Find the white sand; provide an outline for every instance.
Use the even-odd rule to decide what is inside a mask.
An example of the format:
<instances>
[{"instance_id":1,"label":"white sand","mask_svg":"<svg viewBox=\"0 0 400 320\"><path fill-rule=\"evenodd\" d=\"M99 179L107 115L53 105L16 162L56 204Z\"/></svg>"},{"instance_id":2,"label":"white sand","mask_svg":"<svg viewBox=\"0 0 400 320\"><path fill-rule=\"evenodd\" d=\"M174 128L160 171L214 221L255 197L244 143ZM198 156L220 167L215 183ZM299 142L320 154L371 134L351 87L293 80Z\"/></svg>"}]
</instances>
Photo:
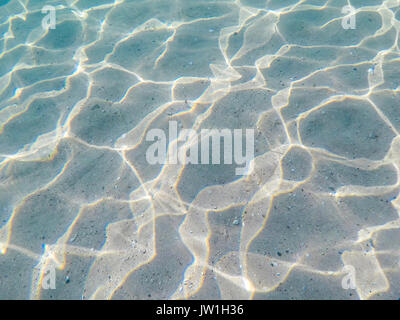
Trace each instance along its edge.
<instances>
[{"instance_id":1,"label":"white sand","mask_svg":"<svg viewBox=\"0 0 400 320\"><path fill-rule=\"evenodd\" d=\"M369 299L398 299L400 295L400 246L399 192L400 142L400 64L398 43L400 28L400 2L396 0L350 1L358 11L356 29L343 30L341 10L348 0L316 1L243 0L229 1L179 0L113 1L25 0L7 2L0 8L0 236L0 299ZM255 166L250 176L236 176L235 165L149 165L144 157L151 142L145 140L146 133L153 128L167 130L170 119L179 122L180 128L255 129ZM44 31L41 26L43 4L57 6L57 29ZM54 265L57 289L43 289L43 271ZM343 289L342 282L350 265L354 271L355 289Z\"/></svg>"}]
</instances>

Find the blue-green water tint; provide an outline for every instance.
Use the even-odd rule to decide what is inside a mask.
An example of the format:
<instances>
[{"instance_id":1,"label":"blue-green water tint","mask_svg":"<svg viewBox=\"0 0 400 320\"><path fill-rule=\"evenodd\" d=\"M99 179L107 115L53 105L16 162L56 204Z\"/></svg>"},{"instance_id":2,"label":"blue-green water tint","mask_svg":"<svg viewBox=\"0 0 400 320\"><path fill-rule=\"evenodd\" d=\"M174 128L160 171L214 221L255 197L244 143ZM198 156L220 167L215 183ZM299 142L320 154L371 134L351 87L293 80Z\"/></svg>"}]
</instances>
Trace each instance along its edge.
<instances>
[{"instance_id":1,"label":"blue-green water tint","mask_svg":"<svg viewBox=\"0 0 400 320\"><path fill-rule=\"evenodd\" d=\"M398 187L400 111L400 57L399 52L400 2L386 0L350 1L351 11L347 1L296 1L250 0L232 1L180 0L64 1L14 0L0 2L0 250L0 299L182 299L187 298L210 299L397 299L400 293ZM224 161L229 149L229 138L219 145L220 163L150 163L147 154L155 142L148 138L149 133L164 133L171 154L176 143L169 128L172 120L180 131L191 128L197 136L203 129L254 130L254 159L246 175L237 174L238 163ZM179 153L188 155L189 146L203 144L183 139L177 142ZM55 289L46 289L53 271L56 276Z\"/></svg>"}]
</instances>

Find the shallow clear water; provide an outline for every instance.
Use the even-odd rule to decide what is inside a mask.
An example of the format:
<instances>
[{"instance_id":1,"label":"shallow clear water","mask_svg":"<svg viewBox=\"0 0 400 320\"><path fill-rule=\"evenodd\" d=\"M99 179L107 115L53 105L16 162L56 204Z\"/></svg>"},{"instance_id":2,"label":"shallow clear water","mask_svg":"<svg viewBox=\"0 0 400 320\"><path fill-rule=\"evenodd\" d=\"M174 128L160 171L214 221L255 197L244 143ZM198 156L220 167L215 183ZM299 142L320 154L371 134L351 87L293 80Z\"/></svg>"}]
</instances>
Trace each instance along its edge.
<instances>
[{"instance_id":1,"label":"shallow clear water","mask_svg":"<svg viewBox=\"0 0 400 320\"><path fill-rule=\"evenodd\" d=\"M238 1L174 0L67 0L61 1L15 0L0 2L0 250L0 299L383 299L400 298L400 221L399 217L400 117L400 0L351 0L352 12L345 0L246 0ZM154 142L147 140L149 132L166 132L168 149L186 154L192 140L171 141L171 123L199 134L202 129L254 130L254 157L244 176L237 173L238 163L150 163L147 154Z\"/></svg>"}]
</instances>

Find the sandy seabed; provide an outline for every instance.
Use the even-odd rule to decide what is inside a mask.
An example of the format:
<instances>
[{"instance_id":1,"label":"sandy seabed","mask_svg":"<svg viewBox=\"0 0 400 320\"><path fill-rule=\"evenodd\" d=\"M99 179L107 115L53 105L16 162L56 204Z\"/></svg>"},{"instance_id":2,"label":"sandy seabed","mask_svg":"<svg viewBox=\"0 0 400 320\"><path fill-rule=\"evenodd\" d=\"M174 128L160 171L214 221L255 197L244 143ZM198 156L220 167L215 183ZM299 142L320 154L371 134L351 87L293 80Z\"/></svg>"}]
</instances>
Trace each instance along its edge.
<instances>
[{"instance_id":1,"label":"sandy seabed","mask_svg":"<svg viewBox=\"0 0 400 320\"><path fill-rule=\"evenodd\" d=\"M398 299L400 295L400 220L399 216L400 120L400 0L349 0L356 11L355 29L343 29L343 7L349 4L343 0L238 0L234 1L188 0L16 0L0 2L0 251L0 299ZM169 121L176 121L181 129L255 129L255 156L249 176L236 176L236 164L187 164L149 165L145 155L151 143L144 138L152 128L168 131ZM42 25L44 5L55 6L56 28L45 30ZM47 269L55 268L55 289L42 288Z\"/></svg>"}]
</instances>

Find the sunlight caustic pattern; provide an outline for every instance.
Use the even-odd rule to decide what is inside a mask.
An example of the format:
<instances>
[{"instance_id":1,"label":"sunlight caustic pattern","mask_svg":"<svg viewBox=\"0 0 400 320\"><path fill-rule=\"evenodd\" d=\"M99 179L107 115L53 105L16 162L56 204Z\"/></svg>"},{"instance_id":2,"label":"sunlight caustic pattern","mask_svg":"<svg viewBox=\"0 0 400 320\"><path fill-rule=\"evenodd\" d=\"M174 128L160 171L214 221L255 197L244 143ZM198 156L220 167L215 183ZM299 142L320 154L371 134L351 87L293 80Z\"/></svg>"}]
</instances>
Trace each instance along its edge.
<instances>
[{"instance_id":1,"label":"sunlight caustic pattern","mask_svg":"<svg viewBox=\"0 0 400 320\"><path fill-rule=\"evenodd\" d=\"M400 120L400 0L238 0L234 1L186 0L46 0L0 1L0 261L0 298L63 299L335 299L396 299L400 297L400 220L399 216ZM167 130L169 121L176 121L181 129L255 129L255 155L250 176L236 176L235 165L179 164L151 165L146 162L146 133L155 127ZM42 9L46 4L56 8L56 28L42 29ZM356 10L356 28L342 28L342 7L351 4ZM56 267L56 289L42 289L43 273L50 265ZM355 289L341 287L349 265L354 269ZM175 141L178 148L185 148L184 143Z\"/></svg>"}]
</instances>

